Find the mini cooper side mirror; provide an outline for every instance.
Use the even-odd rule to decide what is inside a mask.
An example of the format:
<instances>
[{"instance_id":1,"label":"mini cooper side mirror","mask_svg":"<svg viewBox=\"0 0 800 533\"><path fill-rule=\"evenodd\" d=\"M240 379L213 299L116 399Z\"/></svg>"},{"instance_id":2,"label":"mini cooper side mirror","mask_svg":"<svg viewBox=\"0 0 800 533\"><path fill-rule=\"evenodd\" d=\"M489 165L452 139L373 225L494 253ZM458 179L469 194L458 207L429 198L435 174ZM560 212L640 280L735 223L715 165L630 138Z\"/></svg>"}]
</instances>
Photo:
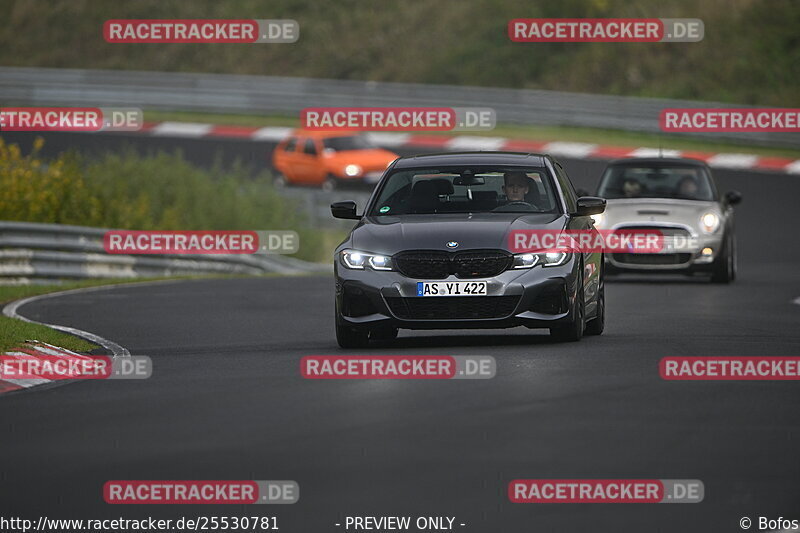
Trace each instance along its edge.
<instances>
[{"instance_id":1,"label":"mini cooper side mirror","mask_svg":"<svg viewBox=\"0 0 800 533\"><path fill-rule=\"evenodd\" d=\"M742 194L738 191L733 190L727 192L724 197L726 203L730 205L734 205L739 204L742 200Z\"/></svg>"},{"instance_id":2,"label":"mini cooper side mirror","mask_svg":"<svg viewBox=\"0 0 800 533\"><path fill-rule=\"evenodd\" d=\"M600 197L584 196L577 199L577 209L573 216L588 216L603 213L606 207L606 200Z\"/></svg>"},{"instance_id":3,"label":"mini cooper side mirror","mask_svg":"<svg viewBox=\"0 0 800 533\"><path fill-rule=\"evenodd\" d=\"M331 204L331 212L333 217L343 219L360 219L361 217L356 214L356 203L352 201L343 201Z\"/></svg>"}]
</instances>

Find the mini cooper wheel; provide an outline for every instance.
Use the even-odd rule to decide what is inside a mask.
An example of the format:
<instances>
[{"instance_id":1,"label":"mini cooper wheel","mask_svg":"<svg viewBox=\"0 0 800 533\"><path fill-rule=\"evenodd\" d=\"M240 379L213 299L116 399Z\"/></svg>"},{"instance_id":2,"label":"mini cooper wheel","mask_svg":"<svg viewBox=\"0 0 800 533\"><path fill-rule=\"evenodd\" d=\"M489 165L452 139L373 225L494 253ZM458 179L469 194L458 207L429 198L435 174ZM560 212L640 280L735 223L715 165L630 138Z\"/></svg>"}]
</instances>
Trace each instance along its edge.
<instances>
[{"instance_id":1,"label":"mini cooper wheel","mask_svg":"<svg viewBox=\"0 0 800 533\"><path fill-rule=\"evenodd\" d=\"M713 265L711 281L714 283L726 284L732 282L736 276L736 252L734 237L730 236L725 239L720 256L716 259Z\"/></svg>"}]
</instances>

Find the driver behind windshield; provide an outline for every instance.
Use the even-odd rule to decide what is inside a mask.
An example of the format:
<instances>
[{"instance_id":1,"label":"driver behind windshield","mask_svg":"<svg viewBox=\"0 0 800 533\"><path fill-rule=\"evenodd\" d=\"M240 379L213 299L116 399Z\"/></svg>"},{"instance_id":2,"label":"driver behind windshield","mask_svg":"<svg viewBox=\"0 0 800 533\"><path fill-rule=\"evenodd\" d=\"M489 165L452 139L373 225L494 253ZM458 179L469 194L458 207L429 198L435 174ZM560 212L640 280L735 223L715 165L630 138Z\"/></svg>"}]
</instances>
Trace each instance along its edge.
<instances>
[{"instance_id":1,"label":"driver behind windshield","mask_svg":"<svg viewBox=\"0 0 800 533\"><path fill-rule=\"evenodd\" d=\"M676 195L678 198L691 199L696 199L698 194L699 188L697 181L691 176L684 176L679 182L676 189Z\"/></svg>"},{"instance_id":2,"label":"driver behind windshield","mask_svg":"<svg viewBox=\"0 0 800 533\"><path fill-rule=\"evenodd\" d=\"M524 171L511 171L504 174L504 185L502 189L507 198L508 203L517 202L521 202L528 203L525 199L526 195L529 193L531 180Z\"/></svg>"},{"instance_id":3,"label":"driver behind windshield","mask_svg":"<svg viewBox=\"0 0 800 533\"><path fill-rule=\"evenodd\" d=\"M627 198L636 198L641 196L642 190L642 185L638 180L629 178L624 181L623 188L624 196Z\"/></svg>"}]
</instances>

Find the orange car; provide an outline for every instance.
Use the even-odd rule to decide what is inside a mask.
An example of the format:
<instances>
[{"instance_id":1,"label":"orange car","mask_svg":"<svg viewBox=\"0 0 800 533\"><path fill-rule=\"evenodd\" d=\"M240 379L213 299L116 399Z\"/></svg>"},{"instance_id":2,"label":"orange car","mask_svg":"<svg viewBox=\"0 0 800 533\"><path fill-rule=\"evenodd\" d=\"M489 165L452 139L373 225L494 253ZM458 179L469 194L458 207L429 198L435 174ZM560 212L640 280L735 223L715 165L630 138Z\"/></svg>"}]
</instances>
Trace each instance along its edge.
<instances>
[{"instance_id":1,"label":"orange car","mask_svg":"<svg viewBox=\"0 0 800 533\"><path fill-rule=\"evenodd\" d=\"M393 152L371 145L367 139L361 135L349 132L330 132L295 130L290 136L279 143L272 155L272 163L279 173L275 179L276 185L296 184L321 186L324 190L331 190L346 182L351 183L374 183L378 181L386 167L399 156Z\"/></svg>"}]
</instances>

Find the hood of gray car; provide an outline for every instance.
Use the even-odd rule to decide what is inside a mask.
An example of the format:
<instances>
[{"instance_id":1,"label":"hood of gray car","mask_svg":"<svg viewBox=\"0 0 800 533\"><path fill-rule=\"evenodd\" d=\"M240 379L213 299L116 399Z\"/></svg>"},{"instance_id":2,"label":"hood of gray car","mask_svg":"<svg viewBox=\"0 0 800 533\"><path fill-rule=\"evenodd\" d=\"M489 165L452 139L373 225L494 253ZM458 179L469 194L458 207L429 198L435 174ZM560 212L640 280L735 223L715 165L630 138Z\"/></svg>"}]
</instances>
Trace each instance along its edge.
<instances>
[{"instance_id":1,"label":"hood of gray car","mask_svg":"<svg viewBox=\"0 0 800 533\"><path fill-rule=\"evenodd\" d=\"M717 202L674 199L652 199L639 198L635 199L616 199L608 200L602 223L601 229L611 229L620 225L639 224L676 224L688 226L692 228L698 228L700 220L704 213L713 212L720 216L720 210Z\"/></svg>"},{"instance_id":2,"label":"hood of gray car","mask_svg":"<svg viewBox=\"0 0 800 533\"><path fill-rule=\"evenodd\" d=\"M501 249L508 250L508 235L512 230L535 229L546 229L559 230L564 229L568 218L562 214L490 213L445 214L366 217L360 225L352 231L350 246L359 250L390 255L404 250L425 249L430 250L457 251L473 249ZM455 242L459 245L454 248L446 246L448 242Z\"/></svg>"}]
</instances>

